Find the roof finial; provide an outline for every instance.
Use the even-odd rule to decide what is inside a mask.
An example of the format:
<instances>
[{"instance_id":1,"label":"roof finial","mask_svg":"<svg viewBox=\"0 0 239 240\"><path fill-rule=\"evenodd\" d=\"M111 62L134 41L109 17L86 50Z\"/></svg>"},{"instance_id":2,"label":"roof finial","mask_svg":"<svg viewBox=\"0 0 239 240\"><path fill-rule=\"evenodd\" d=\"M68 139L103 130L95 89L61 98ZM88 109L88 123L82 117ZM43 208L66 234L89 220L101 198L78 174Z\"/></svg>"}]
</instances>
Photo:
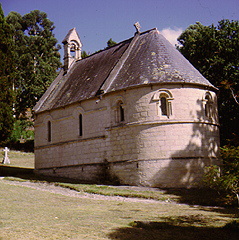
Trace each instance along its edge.
<instances>
[{"instance_id":1,"label":"roof finial","mask_svg":"<svg viewBox=\"0 0 239 240\"><path fill-rule=\"evenodd\" d=\"M136 29L137 33L140 33L140 29L141 27L139 23L140 22L136 22L134 25Z\"/></svg>"}]
</instances>

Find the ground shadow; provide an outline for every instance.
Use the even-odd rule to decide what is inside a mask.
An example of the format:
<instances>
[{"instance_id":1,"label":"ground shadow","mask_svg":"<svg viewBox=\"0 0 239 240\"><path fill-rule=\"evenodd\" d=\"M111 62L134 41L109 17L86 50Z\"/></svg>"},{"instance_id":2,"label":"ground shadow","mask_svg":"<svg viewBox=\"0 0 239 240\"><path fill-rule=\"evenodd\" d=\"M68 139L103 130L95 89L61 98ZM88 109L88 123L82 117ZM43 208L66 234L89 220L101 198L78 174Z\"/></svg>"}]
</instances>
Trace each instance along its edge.
<instances>
[{"instance_id":1,"label":"ground shadow","mask_svg":"<svg viewBox=\"0 0 239 240\"><path fill-rule=\"evenodd\" d=\"M27 168L12 166L0 165L0 177L13 177L20 178L24 180L35 181L42 181L52 183L52 182L71 183L77 183L87 184L90 182L83 182L78 180L66 178L58 177L47 176L43 175L35 174L33 168Z\"/></svg>"},{"instance_id":2,"label":"ground shadow","mask_svg":"<svg viewBox=\"0 0 239 240\"><path fill-rule=\"evenodd\" d=\"M1 177L10 176L14 176L25 175L29 177L33 175L34 173L34 169L30 168L25 168L13 166L1 165L0 166L0 175Z\"/></svg>"},{"instance_id":3,"label":"ground shadow","mask_svg":"<svg viewBox=\"0 0 239 240\"><path fill-rule=\"evenodd\" d=\"M238 229L227 228L223 227L219 228L203 226L177 226L172 223L168 222L135 222L131 224L136 226L118 228L108 235L109 239L128 240L185 240L198 239L209 240L213 239L222 240L237 240L239 232Z\"/></svg>"},{"instance_id":4,"label":"ground shadow","mask_svg":"<svg viewBox=\"0 0 239 240\"><path fill-rule=\"evenodd\" d=\"M225 203L223 200L221 195L216 191L212 189L202 188L191 188L189 189L184 188L180 189L165 189L165 194L168 194L177 196L177 202L191 205L208 206L213 206L226 207Z\"/></svg>"}]
</instances>

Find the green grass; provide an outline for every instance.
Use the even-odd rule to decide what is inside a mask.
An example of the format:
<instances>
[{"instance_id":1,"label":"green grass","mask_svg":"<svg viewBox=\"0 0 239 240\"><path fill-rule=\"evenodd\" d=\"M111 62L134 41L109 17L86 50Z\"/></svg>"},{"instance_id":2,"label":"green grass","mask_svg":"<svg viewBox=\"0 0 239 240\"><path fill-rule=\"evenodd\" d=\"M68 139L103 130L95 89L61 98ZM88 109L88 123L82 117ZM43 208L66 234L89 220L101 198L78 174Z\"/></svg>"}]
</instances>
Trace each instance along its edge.
<instances>
[{"instance_id":1,"label":"green grass","mask_svg":"<svg viewBox=\"0 0 239 240\"><path fill-rule=\"evenodd\" d=\"M97 194L108 196L117 196L133 198L151 199L155 200L166 201L175 200L177 196L170 195L166 195L165 196L164 191L157 190L159 191L143 191L145 190L137 191L129 189L122 189L118 187L104 185L86 184L80 184L60 183L55 183L55 185L68 188L75 190L79 192L84 192L88 193Z\"/></svg>"},{"instance_id":2,"label":"green grass","mask_svg":"<svg viewBox=\"0 0 239 240\"><path fill-rule=\"evenodd\" d=\"M167 190L153 189L152 191L140 189L136 190L121 187L89 184L71 183L64 180L35 176L31 174L14 177L5 177L5 180L0 181L0 240L6 240L71 239L101 240L106 239L131 240L170 240L209 239L238 239L238 225L239 213L238 209L233 209L209 207L205 207L202 205L189 205L201 202L206 205L211 202L210 198L214 196L198 190ZM100 194L108 196L118 196L143 198L159 200L161 201L151 203L141 202L133 202L109 200L98 200L72 197L23 187L10 185L7 180L41 182L52 184L84 193ZM18 167L33 167L33 154L11 151L9 156L11 161L11 166ZM175 204L176 201L191 204Z\"/></svg>"},{"instance_id":3,"label":"green grass","mask_svg":"<svg viewBox=\"0 0 239 240\"><path fill-rule=\"evenodd\" d=\"M150 199L154 200L170 202L171 201L178 201L180 196L176 196L172 194L166 194L165 191L161 190L150 191L138 190L137 191L129 189L121 189L120 187L114 186L100 185L92 184L68 183L60 182L55 179L55 181L52 179L44 180L40 178L38 179L32 179L29 181L34 182L38 182L54 184L55 186L59 186L65 188L66 188L77 191L78 192L84 193L97 194L107 196L117 196L129 198ZM17 181L22 182L27 181L29 180L19 177L6 177L3 179L10 181Z\"/></svg>"},{"instance_id":4,"label":"green grass","mask_svg":"<svg viewBox=\"0 0 239 240\"><path fill-rule=\"evenodd\" d=\"M32 175L26 175L23 171L23 175L19 168L13 171L19 171L19 174L15 174L15 177L11 177L10 169L5 170L10 172L10 177L6 177L5 179L19 181L24 181L28 180L32 181L49 182L56 185L63 187L68 188L75 190L79 192L83 192L95 194L99 194L107 196L112 196L133 197L147 199L152 199L162 201L175 201L185 203L207 205L215 205L220 204L220 196L215 192L196 189L197 190L191 189L190 190L184 189L172 189L168 190L154 189L154 191L150 191L146 190L136 191L131 189L123 188L115 186L109 186L90 184L82 184L78 183L70 182L66 179L59 179L51 177L40 176ZM11 163L9 166L13 167L17 167L26 168L34 168L34 153L26 153L18 151L10 151L9 155Z\"/></svg>"},{"instance_id":5,"label":"green grass","mask_svg":"<svg viewBox=\"0 0 239 240\"><path fill-rule=\"evenodd\" d=\"M72 239L101 240L106 239L135 240L152 239L157 240L168 239L172 240L203 239L227 239L234 240L238 239L238 234L237 230L233 231L230 229L221 228L226 224L238 218L238 210L233 210L232 213L224 209L207 208L199 206L190 206L185 204L165 203L157 202L153 203L133 202L88 199L71 197L32 189L25 187L9 185L7 181L0 181L0 210L1 214L0 227L0 239L5 240L21 240L28 239L32 240L41 239Z\"/></svg>"},{"instance_id":6,"label":"green grass","mask_svg":"<svg viewBox=\"0 0 239 240\"><path fill-rule=\"evenodd\" d=\"M14 166L28 168L34 168L34 153L28 153L12 150L10 150L8 154L10 160L10 164L7 166ZM0 153L1 151L2 155L0 155L2 160L4 156L3 150L4 149L0 148Z\"/></svg>"}]
</instances>

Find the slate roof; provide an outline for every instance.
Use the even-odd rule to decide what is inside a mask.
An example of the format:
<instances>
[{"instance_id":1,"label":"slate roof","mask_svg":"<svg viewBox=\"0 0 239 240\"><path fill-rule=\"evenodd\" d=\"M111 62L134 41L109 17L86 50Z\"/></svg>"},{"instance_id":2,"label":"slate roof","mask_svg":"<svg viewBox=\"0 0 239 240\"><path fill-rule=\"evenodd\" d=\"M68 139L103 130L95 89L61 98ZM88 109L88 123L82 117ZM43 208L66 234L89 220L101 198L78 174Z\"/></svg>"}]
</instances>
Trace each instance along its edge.
<instances>
[{"instance_id":1,"label":"slate roof","mask_svg":"<svg viewBox=\"0 0 239 240\"><path fill-rule=\"evenodd\" d=\"M116 45L101 51L81 60L76 61L64 76L63 69L33 109L36 113L66 106L67 105L94 97L100 93L102 94L114 91L151 84L178 83L185 83L201 85L214 90L217 89L197 71L181 54L181 53L162 36L157 29L152 29L142 33L135 34L135 36Z\"/></svg>"}]
</instances>

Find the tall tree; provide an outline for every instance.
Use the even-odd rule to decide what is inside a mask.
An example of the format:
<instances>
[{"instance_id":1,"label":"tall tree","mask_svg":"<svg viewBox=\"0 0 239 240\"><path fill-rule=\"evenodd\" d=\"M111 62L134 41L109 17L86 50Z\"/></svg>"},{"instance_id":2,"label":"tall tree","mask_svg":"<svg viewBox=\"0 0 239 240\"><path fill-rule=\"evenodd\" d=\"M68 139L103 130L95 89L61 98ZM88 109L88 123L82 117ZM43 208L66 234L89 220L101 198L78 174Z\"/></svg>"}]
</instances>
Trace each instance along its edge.
<instances>
[{"instance_id":1,"label":"tall tree","mask_svg":"<svg viewBox=\"0 0 239 240\"><path fill-rule=\"evenodd\" d=\"M222 144L226 144L228 139L232 139L239 136L239 130L238 126L239 122L239 106L238 102L239 90L239 21L220 20L217 26L212 25L208 26L205 26L198 22L195 24L188 27L180 36L178 40L181 45L178 47L181 53L214 85L220 89L218 101L219 109L219 115L221 126L221 140Z\"/></svg>"},{"instance_id":2,"label":"tall tree","mask_svg":"<svg viewBox=\"0 0 239 240\"><path fill-rule=\"evenodd\" d=\"M16 71L16 76L14 85L16 92L16 107L17 115L24 114L27 108L32 108L49 86L56 75L56 71L60 66L60 55L58 51L57 41L53 34L54 27L53 23L47 18L47 14L38 10L34 10L29 13L22 16L18 13L14 12L9 13L6 19L9 24L14 28L14 41L16 54L18 55L16 63L17 66Z\"/></svg>"},{"instance_id":3,"label":"tall tree","mask_svg":"<svg viewBox=\"0 0 239 240\"><path fill-rule=\"evenodd\" d=\"M14 122L13 115L13 90L12 92L13 83L14 63L13 42L12 40L13 32L9 25L6 21L4 15L1 4L0 5L0 143L4 142L10 136L13 126L13 120Z\"/></svg>"}]
</instances>

